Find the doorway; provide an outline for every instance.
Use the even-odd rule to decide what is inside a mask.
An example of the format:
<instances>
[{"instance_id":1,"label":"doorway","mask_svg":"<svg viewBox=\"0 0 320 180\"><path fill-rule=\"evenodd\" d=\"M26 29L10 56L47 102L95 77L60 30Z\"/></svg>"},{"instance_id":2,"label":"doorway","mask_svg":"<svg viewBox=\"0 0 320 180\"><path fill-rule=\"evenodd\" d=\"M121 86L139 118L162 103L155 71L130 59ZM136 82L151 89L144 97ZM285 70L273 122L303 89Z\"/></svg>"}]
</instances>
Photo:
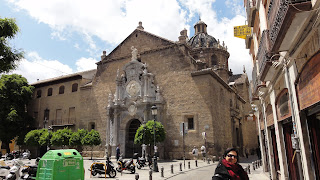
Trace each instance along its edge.
<instances>
[{"instance_id":1,"label":"doorway","mask_svg":"<svg viewBox=\"0 0 320 180\"><path fill-rule=\"evenodd\" d=\"M320 179L320 130L319 132L320 126L320 113L316 114L318 115L314 115L308 118L309 133L311 146L312 150L312 155L314 166L315 171L316 179Z\"/></svg>"},{"instance_id":2,"label":"doorway","mask_svg":"<svg viewBox=\"0 0 320 180\"><path fill-rule=\"evenodd\" d=\"M134 140L137 129L140 127L141 123L138 119L133 119L130 123L127 130L126 144L125 155L126 153L126 158L132 158L134 153L138 153L139 156L141 156L141 152L142 150L141 145L137 144L134 144Z\"/></svg>"}]
</instances>

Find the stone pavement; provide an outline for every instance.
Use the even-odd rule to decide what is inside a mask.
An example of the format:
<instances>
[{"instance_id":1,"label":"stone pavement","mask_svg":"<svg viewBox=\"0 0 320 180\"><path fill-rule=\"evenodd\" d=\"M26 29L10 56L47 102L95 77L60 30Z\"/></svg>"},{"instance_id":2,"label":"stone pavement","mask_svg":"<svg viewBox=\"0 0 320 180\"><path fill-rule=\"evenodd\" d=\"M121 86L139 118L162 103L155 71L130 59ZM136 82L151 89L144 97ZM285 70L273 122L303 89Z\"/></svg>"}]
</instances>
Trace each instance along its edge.
<instances>
[{"instance_id":1,"label":"stone pavement","mask_svg":"<svg viewBox=\"0 0 320 180\"><path fill-rule=\"evenodd\" d=\"M160 180L173 179L181 173L186 173L190 171L195 171L200 169L204 167L212 166L212 171L207 173L210 173L210 177L212 176L217 165L217 161L213 163L210 160L210 164L201 160L197 160L198 166L197 168L195 164L195 160L186 160L184 169L184 161L182 160L163 161L159 160L158 164L159 172L152 172L152 180ZM249 159L241 157L240 164L244 167L250 166L250 171L249 178L253 180L268 180L268 174L263 172L262 166L255 170L252 169L252 162L257 160L256 156L249 156ZM128 171L123 171L122 175L121 173L117 172L116 180L134 180L136 175L139 174L139 180L149 180L149 167L145 167L141 169L136 169L136 174L132 174ZM85 157L84 164L86 172L85 173L85 180L91 180L104 178L104 176L100 176L98 175L94 177L92 175L90 178L90 173L88 170L92 162L93 161ZM161 170L162 166L164 170L163 177L161 177ZM100 159L99 162L105 162L105 159ZM173 173L171 173L171 165L173 165ZM180 171L180 162L182 165L182 171ZM111 159L115 166L115 159ZM190 170L188 165L190 161ZM107 178L109 178L108 176L107 174Z\"/></svg>"}]
</instances>

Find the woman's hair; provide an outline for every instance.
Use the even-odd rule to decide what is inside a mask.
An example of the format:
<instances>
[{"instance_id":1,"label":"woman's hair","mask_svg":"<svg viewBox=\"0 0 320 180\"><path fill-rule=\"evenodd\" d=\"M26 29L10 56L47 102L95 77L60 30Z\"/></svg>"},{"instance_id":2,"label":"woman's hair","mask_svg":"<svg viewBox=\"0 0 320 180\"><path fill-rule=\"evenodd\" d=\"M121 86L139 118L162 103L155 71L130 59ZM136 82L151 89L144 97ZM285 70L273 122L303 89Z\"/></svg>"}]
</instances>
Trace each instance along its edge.
<instances>
[{"instance_id":1,"label":"woman's hair","mask_svg":"<svg viewBox=\"0 0 320 180\"><path fill-rule=\"evenodd\" d=\"M227 148L224 153L223 158L225 158L229 152L234 151L237 153L237 162L239 162L239 153L237 149L235 148Z\"/></svg>"}]
</instances>

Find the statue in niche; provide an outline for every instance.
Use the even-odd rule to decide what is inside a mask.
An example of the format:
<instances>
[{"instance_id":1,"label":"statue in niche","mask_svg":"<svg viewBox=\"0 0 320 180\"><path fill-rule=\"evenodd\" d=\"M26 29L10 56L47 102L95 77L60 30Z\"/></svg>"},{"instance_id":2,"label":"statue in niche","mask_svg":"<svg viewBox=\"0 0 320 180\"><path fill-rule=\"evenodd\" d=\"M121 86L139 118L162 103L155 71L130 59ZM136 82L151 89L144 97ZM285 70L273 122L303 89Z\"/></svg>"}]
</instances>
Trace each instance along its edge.
<instances>
[{"instance_id":1,"label":"statue in niche","mask_svg":"<svg viewBox=\"0 0 320 180\"><path fill-rule=\"evenodd\" d=\"M130 60L137 60L138 56L138 50L133 46L131 47L132 53L132 59Z\"/></svg>"}]
</instances>

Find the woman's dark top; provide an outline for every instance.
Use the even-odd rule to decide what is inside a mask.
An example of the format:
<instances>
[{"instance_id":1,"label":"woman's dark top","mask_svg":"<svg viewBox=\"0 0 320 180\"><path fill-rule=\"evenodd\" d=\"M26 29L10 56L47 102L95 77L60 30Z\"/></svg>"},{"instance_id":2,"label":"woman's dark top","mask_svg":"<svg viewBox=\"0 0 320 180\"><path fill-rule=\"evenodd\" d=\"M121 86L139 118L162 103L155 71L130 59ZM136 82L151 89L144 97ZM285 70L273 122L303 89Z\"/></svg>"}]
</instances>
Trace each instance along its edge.
<instances>
[{"instance_id":1,"label":"woman's dark top","mask_svg":"<svg viewBox=\"0 0 320 180\"><path fill-rule=\"evenodd\" d=\"M229 180L238 179L240 178L242 180L249 180L247 173L243 170L242 166L238 164L234 164L232 168L229 164L227 164L225 159L221 160L223 161L220 161L216 168L214 176L212 176L212 180ZM238 175L239 178L237 178L233 177L236 175ZM233 174L231 175L230 176L230 171ZM223 162L224 160L224 164Z\"/></svg>"}]
</instances>

